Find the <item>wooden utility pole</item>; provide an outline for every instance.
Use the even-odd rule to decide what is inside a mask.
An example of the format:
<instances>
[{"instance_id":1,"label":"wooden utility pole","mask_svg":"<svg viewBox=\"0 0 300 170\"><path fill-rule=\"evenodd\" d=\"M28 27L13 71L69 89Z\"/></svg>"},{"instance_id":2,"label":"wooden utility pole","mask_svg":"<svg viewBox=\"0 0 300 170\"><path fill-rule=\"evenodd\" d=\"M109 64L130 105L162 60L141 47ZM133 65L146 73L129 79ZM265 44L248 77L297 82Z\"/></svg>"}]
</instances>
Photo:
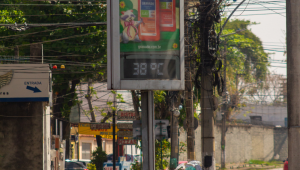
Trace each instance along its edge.
<instances>
[{"instance_id":1,"label":"wooden utility pole","mask_svg":"<svg viewBox=\"0 0 300 170\"><path fill-rule=\"evenodd\" d=\"M14 51L14 56L15 54L14 59L14 63L17 63L15 64L19 63L19 50L18 46L15 46Z\"/></svg>"},{"instance_id":2,"label":"wooden utility pole","mask_svg":"<svg viewBox=\"0 0 300 170\"><path fill-rule=\"evenodd\" d=\"M185 48L185 102L187 126L187 160L189 161L194 160L196 159L195 154L195 139L194 122L194 118L193 97L193 88L192 75L191 60L190 53L192 50L190 43L186 43ZM189 21L185 21L184 32L185 30L185 40L186 42L190 42L190 30L189 26L190 22ZM184 17L187 18L188 16L188 6L190 1L189 0L185 0L184 3Z\"/></svg>"},{"instance_id":3,"label":"wooden utility pole","mask_svg":"<svg viewBox=\"0 0 300 170\"><path fill-rule=\"evenodd\" d=\"M300 120L299 113L300 107L299 103L300 97L300 66L299 68L300 62L300 47L299 49L300 41L300 22L299 18L300 14L300 1L296 0L287 0L286 5L287 39L287 88L288 120L288 156L289 166L288 164L290 170L296 170L300 169L300 165L298 161L300 160L300 144L299 146L300 140Z\"/></svg>"}]
</instances>

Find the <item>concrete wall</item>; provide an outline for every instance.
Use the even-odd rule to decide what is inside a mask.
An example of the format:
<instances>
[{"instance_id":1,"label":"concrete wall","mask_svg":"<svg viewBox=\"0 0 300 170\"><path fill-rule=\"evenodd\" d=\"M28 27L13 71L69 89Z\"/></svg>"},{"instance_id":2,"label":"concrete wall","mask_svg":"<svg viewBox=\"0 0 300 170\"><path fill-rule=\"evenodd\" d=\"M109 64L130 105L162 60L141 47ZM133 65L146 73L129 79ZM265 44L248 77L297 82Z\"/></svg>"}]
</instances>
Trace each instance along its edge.
<instances>
[{"instance_id":1,"label":"concrete wall","mask_svg":"<svg viewBox=\"0 0 300 170\"><path fill-rule=\"evenodd\" d=\"M274 127L270 126L263 126L241 125L232 125L227 127L226 138L225 154L227 163L236 163L248 161L252 159L263 160L267 161L273 159L274 155L274 148L276 143L274 143ZM215 126L214 132L215 134L215 159L216 163L221 163L221 126ZM201 127L199 126L195 132L195 144L196 160L201 161ZM186 134L184 129L180 129L180 142L186 142ZM179 159L180 161L187 160L187 156L186 153L181 153ZM277 137L281 139L281 135Z\"/></svg>"},{"instance_id":2,"label":"concrete wall","mask_svg":"<svg viewBox=\"0 0 300 170\"><path fill-rule=\"evenodd\" d=\"M286 160L284 159L288 158L288 129L286 128L275 128L274 131L274 153L275 157L277 155L279 160Z\"/></svg>"},{"instance_id":3,"label":"concrete wall","mask_svg":"<svg viewBox=\"0 0 300 170\"><path fill-rule=\"evenodd\" d=\"M32 103L24 102L12 102L6 103L4 102L0 103L0 145L0 169L7 170L43 170L43 102L30 102Z\"/></svg>"}]
</instances>

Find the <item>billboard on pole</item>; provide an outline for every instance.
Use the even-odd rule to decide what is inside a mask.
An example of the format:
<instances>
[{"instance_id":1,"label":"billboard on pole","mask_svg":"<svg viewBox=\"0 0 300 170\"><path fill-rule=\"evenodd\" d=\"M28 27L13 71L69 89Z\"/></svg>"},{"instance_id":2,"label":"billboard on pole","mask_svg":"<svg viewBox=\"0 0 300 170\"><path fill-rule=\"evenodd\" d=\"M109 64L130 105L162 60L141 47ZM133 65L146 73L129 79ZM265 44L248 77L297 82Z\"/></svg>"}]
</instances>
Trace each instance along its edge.
<instances>
[{"instance_id":1,"label":"billboard on pole","mask_svg":"<svg viewBox=\"0 0 300 170\"><path fill-rule=\"evenodd\" d=\"M117 0L108 2L108 89L129 89L152 90L184 90L184 55L183 0Z\"/></svg>"}]
</instances>

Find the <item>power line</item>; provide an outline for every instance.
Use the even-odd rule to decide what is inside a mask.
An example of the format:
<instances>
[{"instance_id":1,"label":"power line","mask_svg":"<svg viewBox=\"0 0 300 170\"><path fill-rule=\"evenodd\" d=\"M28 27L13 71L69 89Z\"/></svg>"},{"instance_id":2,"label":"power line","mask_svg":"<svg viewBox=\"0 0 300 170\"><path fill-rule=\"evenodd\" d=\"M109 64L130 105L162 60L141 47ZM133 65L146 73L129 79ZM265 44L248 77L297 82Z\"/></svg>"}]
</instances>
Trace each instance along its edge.
<instances>
[{"instance_id":1,"label":"power line","mask_svg":"<svg viewBox=\"0 0 300 170\"><path fill-rule=\"evenodd\" d=\"M15 48L15 46L21 47L24 46L28 46L36 44L40 44L52 42L59 41L72 38L80 37L89 35L94 34L99 32L98 31L94 32L83 34L71 36L63 38L51 40L34 43L26 44L16 45L7 47L3 47L1 48L0 46L0 50L3 49L11 49Z\"/></svg>"},{"instance_id":2,"label":"power line","mask_svg":"<svg viewBox=\"0 0 300 170\"><path fill-rule=\"evenodd\" d=\"M0 24L0 26L12 27L13 26L19 26L36 27L48 27L55 26L55 27L59 26L63 27L64 26L92 26L103 25L107 25L107 22L86 22L78 23L72 22L70 23L41 23L25 24Z\"/></svg>"},{"instance_id":3,"label":"power line","mask_svg":"<svg viewBox=\"0 0 300 170\"><path fill-rule=\"evenodd\" d=\"M72 15L90 15L99 14L103 14L106 12L97 12L95 13L78 13L64 14L46 14L32 15L15 15L17 14L9 15L11 14L5 15L0 15L1 16L16 16L20 17L33 16L57 16Z\"/></svg>"},{"instance_id":4,"label":"power line","mask_svg":"<svg viewBox=\"0 0 300 170\"><path fill-rule=\"evenodd\" d=\"M89 3L87 4L0 4L0 6L95 6L104 7L107 5L103 4L98 4L100 3L96 4ZM107 1L103 1L101 2L105 2Z\"/></svg>"}]
</instances>

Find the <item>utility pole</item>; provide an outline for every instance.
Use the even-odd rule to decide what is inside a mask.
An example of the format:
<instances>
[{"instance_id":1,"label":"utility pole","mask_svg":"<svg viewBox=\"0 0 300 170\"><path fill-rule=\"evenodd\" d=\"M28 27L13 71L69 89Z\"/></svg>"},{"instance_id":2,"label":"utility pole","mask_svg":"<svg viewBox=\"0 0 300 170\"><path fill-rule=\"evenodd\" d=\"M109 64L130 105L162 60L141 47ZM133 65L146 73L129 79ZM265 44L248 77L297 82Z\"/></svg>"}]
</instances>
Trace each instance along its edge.
<instances>
[{"instance_id":1,"label":"utility pole","mask_svg":"<svg viewBox=\"0 0 300 170\"><path fill-rule=\"evenodd\" d=\"M221 143L221 168L225 168L225 151L226 133L226 126L227 108L227 101L226 96L227 98L226 92L227 94L226 81L226 74L227 58L226 54L227 50L227 45L225 41L224 50L224 85L223 100L224 104L223 105L222 125Z\"/></svg>"},{"instance_id":2,"label":"utility pole","mask_svg":"<svg viewBox=\"0 0 300 170\"><path fill-rule=\"evenodd\" d=\"M202 124L201 122L202 150L202 159L203 165L204 170L214 170L215 166L214 157L215 149L214 142L215 144L214 135L214 125L213 102L213 89L212 80L213 75L212 70L213 64L213 53L208 50L213 50L212 45L208 42L212 42L211 37L215 35L213 35L214 31L212 27L213 25L214 19L211 14L214 1L210 1L206 2L201 2L200 6L201 10L200 18L201 28L200 26L201 36L201 44L200 48L201 52L201 63L202 67L201 72L201 118Z\"/></svg>"},{"instance_id":3,"label":"utility pole","mask_svg":"<svg viewBox=\"0 0 300 170\"><path fill-rule=\"evenodd\" d=\"M38 57L42 57L43 53L42 55L42 44L33 44L31 45L30 46L30 56L32 56L30 59L31 62L35 63L39 63L41 60L42 59Z\"/></svg>"},{"instance_id":4,"label":"utility pole","mask_svg":"<svg viewBox=\"0 0 300 170\"><path fill-rule=\"evenodd\" d=\"M196 159L195 154L195 138L194 123L194 119L193 98L193 86L192 77L191 58L190 53L192 49L191 45L186 43L185 48L185 102L187 126L187 161L191 161ZM185 34L185 41L190 42L190 35L189 33L190 29L189 27L190 23L189 21L185 21L185 30L184 28ZM188 10L189 0L185 0L184 3L184 17L188 19Z\"/></svg>"},{"instance_id":5,"label":"utility pole","mask_svg":"<svg viewBox=\"0 0 300 170\"><path fill-rule=\"evenodd\" d=\"M300 163L299 165L300 155L300 132L299 134L300 128L300 120L299 113L300 107L299 103L300 97L300 66L299 68L300 62L300 47L299 49L300 41L300 22L299 18L300 14L300 1L296 0L286 0L286 14L287 20L286 18L287 25L286 23L287 29L286 27L287 33L287 93L288 97L287 101L288 107L288 146L289 170L296 170L300 169Z\"/></svg>"},{"instance_id":6,"label":"utility pole","mask_svg":"<svg viewBox=\"0 0 300 170\"><path fill-rule=\"evenodd\" d=\"M15 64L19 63L19 50L18 46L15 46L14 51L14 56L15 54L14 59L14 63L17 63Z\"/></svg>"},{"instance_id":7,"label":"utility pole","mask_svg":"<svg viewBox=\"0 0 300 170\"><path fill-rule=\"evenodd\" d=\"M169 92L173 95L170 96L172 97L171 100L172 104L171 105L172 109L171 116L171 158L171 163L173 163L172 160L174 161L176 159L178 163L179 148L178 133L178 117L180 114L179 109L178 111L177 100L176 102L177 98L178 92ZM174 167L170 166L170 169L173 170L177 167Z\"/></svg>"}]
</instances>

